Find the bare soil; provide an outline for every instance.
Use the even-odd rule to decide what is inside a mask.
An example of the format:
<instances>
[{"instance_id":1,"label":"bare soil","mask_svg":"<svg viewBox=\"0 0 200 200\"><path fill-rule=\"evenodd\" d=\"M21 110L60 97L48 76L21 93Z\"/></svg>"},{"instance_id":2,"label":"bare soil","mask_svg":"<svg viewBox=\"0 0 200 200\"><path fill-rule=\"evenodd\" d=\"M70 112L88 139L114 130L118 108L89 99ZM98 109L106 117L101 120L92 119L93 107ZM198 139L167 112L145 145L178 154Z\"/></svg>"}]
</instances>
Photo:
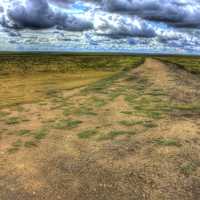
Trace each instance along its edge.
<instances>
[{"instance_id":1,"label":"bare soil","mask_svg":"<svg viewBox=\"0 0 200 200\"><path fill-rule=\"evenodd\" d=\"M200 84L200 77L189 73L174 66L167 65L153 59L147 58L144 64L129 72L125 72L117 78L105 84L106 79L96 85L92 85L87 88L77 89L73 91L61 90L39 103L26 104L0 109L0 200L20 200L24 199L51 200L95 200L196 200L200 199L200 119L199 104L200 94L199 90Z\"/></svg>"}]
</instances>

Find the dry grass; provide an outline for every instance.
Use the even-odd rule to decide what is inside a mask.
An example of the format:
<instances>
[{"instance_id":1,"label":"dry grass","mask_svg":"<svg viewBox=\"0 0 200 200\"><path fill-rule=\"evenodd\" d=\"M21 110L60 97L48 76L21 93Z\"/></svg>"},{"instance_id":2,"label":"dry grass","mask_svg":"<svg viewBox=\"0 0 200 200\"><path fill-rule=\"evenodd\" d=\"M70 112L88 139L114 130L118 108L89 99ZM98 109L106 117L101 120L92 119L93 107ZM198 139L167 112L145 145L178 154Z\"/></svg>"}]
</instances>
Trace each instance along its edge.
<instances>
[{"instance_id":1,"label":"dry grass","mask_svg":"<svg viewBox=\"0 0 200 200\"><path fill-rule=\"evenodd\" d=\"M124 71L91 84L76 92L64 90L59 90L60 84L56 84L58 89L47 88L44 93L48 95L44 102L38 103L24 104L17 106L2 108L0 112L0 160L1 166L0 175L2 182L0 186L0 198L4 200L16 198L21 199L71 199L93 199L102 200L106 199L125 200L133 199L138 200L159 200L163 199L176 200L185 199L190 200L199 199L200 175L200 158L199 154L200 148L200 125L198 100L200 96L198 92L199 77L185 85L185 76L182 70L174 71L168 66L152 59L147 59L145 63L138 68L128 71ZM184 101L187 96L191 97L189 101ZM187 77L191 77L187 72Z\"/></svg>"},{"instance_id":2,"label":"dry grass","mask_svg":"<svg viewBox=\"0 0 200 200\"><path fill-rule=\"evenodd\" d=\"M193 73L198 74L200 73L200 61L199 57L192 57L176 56L178 57L172 56L174 57L158 57L159 60L170 63L174 64L188 71Z\"/></svg>"}]
</instances>

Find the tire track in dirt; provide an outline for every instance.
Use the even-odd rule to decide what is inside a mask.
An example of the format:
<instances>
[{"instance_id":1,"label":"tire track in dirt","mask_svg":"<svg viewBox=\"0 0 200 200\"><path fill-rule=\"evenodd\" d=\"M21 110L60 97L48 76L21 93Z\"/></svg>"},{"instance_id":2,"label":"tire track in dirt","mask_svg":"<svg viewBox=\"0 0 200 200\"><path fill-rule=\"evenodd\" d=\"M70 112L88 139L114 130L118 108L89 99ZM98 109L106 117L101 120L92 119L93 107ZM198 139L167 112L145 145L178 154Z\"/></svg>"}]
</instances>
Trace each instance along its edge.
<instances>
[{"instance_id":1,"label":"tire track in dirt","mask_svg":"<svg viewBox=\"0 0 200 200\"><path fill-rule=\"evenodd\" d=\"M199 99L200 95L200 91L197 89L200 88L200 78L196 75L190 73L174 65L168 65L162 62L155 59L149 58L147 58L145 62L145 63L135 70L133 70L133 73L143 77L145 76L148 80L156 86L168 91L171 98L177 100L181 102L193 102Z\"/></svg>"}]
</instances>

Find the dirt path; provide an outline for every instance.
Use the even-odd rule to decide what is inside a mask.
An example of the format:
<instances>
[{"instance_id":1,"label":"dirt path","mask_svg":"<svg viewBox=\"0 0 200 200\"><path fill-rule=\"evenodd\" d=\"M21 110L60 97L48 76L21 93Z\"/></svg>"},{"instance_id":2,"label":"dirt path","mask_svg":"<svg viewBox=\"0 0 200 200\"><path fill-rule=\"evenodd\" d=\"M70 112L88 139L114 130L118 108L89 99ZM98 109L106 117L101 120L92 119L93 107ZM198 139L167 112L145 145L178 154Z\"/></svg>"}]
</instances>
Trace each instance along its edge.
<instances>
[{"instance_id":1,"label":"dirt path","mask_svg":"<svg viewBox=\"0 0 200 200\"><path fill-rule=\"evenodd\" d=\"M0 200L11 200L32 199L55 200L59 199L72 200L180 200L193 200L200 199L199 189L200 185L200 102L199 88L200 84L200 77L188 73L173 66L166 65L156 60L148 58L143 65L131 71L89 86L78 93L64 91L52 95L45 101L38 104L28 104L0 110Z\"/></svg>"},{"instance_id":2,"label":"dirt path","mask_svg":"<svg viewBox=\"0 0 200 200\"><path fill-rule=\"evenodd\" d=\"M148 79L156 85L160 87L170 87L170 88L174 85L172 81L174 75L169 71L169 67L165 65L165 64L153 59L149 58L150 59L146 59L145 63L140 67L136 70L133 71L133 73L138 73L142 76L148 77Z\"/></svg>"}]
</instances>

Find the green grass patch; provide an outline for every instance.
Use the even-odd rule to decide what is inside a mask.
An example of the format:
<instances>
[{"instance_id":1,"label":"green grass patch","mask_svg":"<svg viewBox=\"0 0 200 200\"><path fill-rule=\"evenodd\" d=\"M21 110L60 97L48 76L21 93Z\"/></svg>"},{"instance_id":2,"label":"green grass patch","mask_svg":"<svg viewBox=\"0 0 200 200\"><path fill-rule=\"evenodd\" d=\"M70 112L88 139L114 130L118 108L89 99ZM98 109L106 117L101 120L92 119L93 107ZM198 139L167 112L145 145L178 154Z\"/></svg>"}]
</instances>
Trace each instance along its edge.
<instances>
[{"instance_id":1,"label":"green grass patch","mask_svg":"<svg viewBox=\"0 0 200 200\"><path fill-rule=\"evenodd\" d=\"M129 115L133 115L133 111L121 111L122 114Z\"/></svg>"},{"instance_id":2,"label":"green grass patch","mask_svg":"<svg viewBox=\"0 0 200 200\"><path fill-rule=\"evenodd\" d=\"M102 93L105 93L108 88L116 82L119 78L123 76L126 72L122 71L121 71L117 73L112 76L101 80L96 82L97 83L92 84L89 86L84 90L82 91L84 92L88 93L86 92Z\"/></svg>"},{"instance_id":3,"label":"green grass patch","mask_svg":"<svg viewBox=\"0 0 200 200\"><path fill-rule=\"evenodd\" d=\"M15 141L17 142L12 143L12 146L18 148L22 146L22 141L20 140Z\"/></svg>"},{"instance_id":4,"label":"green grass patch","mask_svg":"<svg viewBox=\"0 0 200 200\"><path fill-rule=\"evenodd\" d=\"M97 134L97 130L86 130L81 132L78 134L78 137L81 139L88 139L96 135Z\"/></svg>"},{"instance_id":5,"label":"green grass patch","mask_svg":"<svg viewBox=\"0 0 200 200\"><path fill-rule=\"evenodd\" d=\"M152 142L158 145L165 146L177 146L178 147L182 145L176 140L174 139L161 138L163 139L159 138L161 139L157 139Z\"/></svg>"},{"instance_id":6,"label":"green grass patch","mask_svg":"<svg viewBox=\"0 0 200 200\"><path fill-rule=\"evenodd\" d=\"M72 110L70 108L66 108L63 110L63 114L64 116L68 116L72 114Z\"/></svg>"},{"instance_id":7,"label":"green grass patch","mask_svg":"<svg viewBox=\"0 0 200 200\"><path fill-rule=\"evenodd\" d=\"M127 127L131 126L140 125L144 123L143 121L139 121L127 120L123 120L118 123L124 126L129 126Z\"/></svg>"},{"instance_id":8,"label":"green grass patch","mask_svg":"<svg viewBox=\"0 0 200 200\"><path fill-rule=\"evenodd\" d=\"M106 103L107 103L105 99L100 98L96 97L93 97L92 101L92 105L93 103L95 107L100 108L106 105Z\"/></svg>"},{"instance_id":9,"label":"green grass patch","mask_svg":"<svg viewBox=\"0 0 200 200\"><path fill-rule=\"evenodd\" d=\"M27 141L24 143L24 147L28 148L37 147L37 143L34 141Z\"/></svg>"},{"instance_id":10,"label":"green grass patch","mask_svg":"<svg viewBox=\"0 0 200 200\"><path fill-rule=\"evenodd\" d=\"M77 127L83 122L79 120L68 119L64 119L62 120L61 120L54 125L54 128L59 129L72 129Z\"/></svg>"},{"instance_id":11,"label":"green grass patch","mask_svg":"<svg viewBox=\"0 0 200 200\"><path fill-rule=\"evenodd\" d=\"M156 128L157 126L158 125L151 121L144 121L143 126L146 128Z\"/></svg>"},{"instance_id":12,"label":"green grass patch","mask_svg":"<svg viewBox=\"0 0 200 200\"><path fill-rule=\"evenodd\" d=\"M157 125L151 121L139 120L140 121L128 120L123 120L118 123L124 126L131 127L132 126L141 125L147 128L152 128L157 127Z\"/></svg>"},{"instance_id":13,"label":"green grass patch","mask_svg":"<svg viewBox=\"0 0 200 200\"><path fill-rule=\"evenodd\" d=\"M79 55L65 54L51 54L47 53L41 54L27 54L22 53L18 54L11 53L13 54L4 54L0 55L1 57L0 70L1 68L1 74L21 73L46 72L61 72L59 73L69 72L89 70L94 69L92 70L116 71L120 69L127 69L131 68L140 64L144 61L144 58L138 56L114 55L110 54L108 55L104 54L96 55L98 54L93 55L83 54ZM48 83L54 83L50 82Z\"/></svg>"},{"instance_id":14,"label":"green grass patch","mask_svg":"<svg viewBox=\"0 0 200 200\"><path fill-rule=\"evenodd\" d=\"M48 130L45 128L41 128L43 129L36 130L34 133L34 138L37 140L41 140L45 138L48 134Z\"/></svg>"},{"instance_id":15,"label":"green grass patch","mask_svg":"<svg viewBox=\"0 0 200 200\"><path fill-rule=\"evenodd\" d=\"M11 154L14 153L15 153L20 149L16 147L12 147L8 149L7 152Z\"/></svg>"},{"instance_id":16,"label":"green grass patch","mask_svg":"<svg viewBox=\"0 0 200 200\"><path fill-rule=\"evenodd\" d=\"M16 117L11 117L7 119L6 120L6 124L11 125L19 124L21 122L20 118Z\"/></svg>"},{"instance_id":17,"label":"green grass patch","mask_svg":"<svg viewBox=\"0 0 200 200\"><path fill-rule=\"evenodd\" d=\"M200 61L199 57L194 57L178 56L172 56L168 57L158 57L158 59L167 63L171 63L177 65L178 67L183 69L187 71L192 73L199 74L200 72Z\"/></svg>"},{"instance_id":18,"label":"green grass patch","mask_svg":"<svg viewBox=\"0 0 200 200\"><path fill-rule=\"evenodd\" d=\"M187 162L187 163L182 164L180 167L182 173L186 175L191 175L197 168L196 164L195 164L191 162Z\"/></svg>"},{"instance_id":19,"label":"green grass patch","mask_svg":"<svg viewBox=\"0 0 200 200\"><path fill-rule=\"evenodd\" d=\"M131 104L131 105L135 103L135 101L138 97L139 96L135 93L134 92L133 90L132 93L125 96L125 101L130 104Z\"/></svg>"},{"instance_id":20,"label":"green grass patch","mask_svg":"<svg viewBox=\"0 0 200 200\"><path fill-rule=\"evenodd\" d=\"M160 119L164 116L163 115L162 111L147 111L143 112L145 115L153 119Z\"/></svg>"},{"instance_id":21,"label":"green grass patch","mask_svg":"<svg viewBox=\"0 0 200 200\"><path fill-rule=\"evenodd\" d=\"M126 135L130 135L128 136L134 135L137 133L134 131L122 131L118 130L120 131L114 130L112 131L109 132L109 133L99 137L99 140L110 140L114 139L119 136Z\"/></svg>"},{"instance_id":22,"label":"green grass patch","mask_svg":"<svg viewBox=\"0 0 200 200\"><path fill-rule=\"evenodd\" d=\"M167 96L166 92L163 91L158 89L154 89L150 91L144 94L147 94L145 95L158 96Z\"/></svg>"},{"instance_id":23,"label":"green grass patch","mask_svg":"<svg viewBox=\"0 0 200 200\"><path fill-rule=\"evenodd\" d=\"M116 90L118 91L109 91L109 94L108 95L110 100L113 101L118 97L123 94L123 92Z\"/></svg>"},{"instance_id":24,"label":"green grass patch","mask_svg":"<svg viewBox=\"0 0 200 200\"><path fill-rule=\"evenodd\" d=\"M12 143L12 147L8 149L8 153L14 153L18 151L22 145L23 144L21 140L18 140Z\"/></svg>"},{"instance_id":25,"label":"green grass patch","mask_svg":"<svg viewBox=\"0 0 200 200\"><path fill-rule=\"evenodd\" d=\"M26 109L22 106L18 105L16 108L16 111L20 112L24 112L25 110Z\"/></svg>"},{"instance_id":26,"label":"green grass patch","mask_svg":"<svg viewBox=\"0 0 200 200\"><path fill-rule=\"evenodd\" d=\"M0 112L0 119L5 117L9 115L10 113L9 112L1 111Z\"/></svg>"},{"instance_id":27,"label":"green grass patch","mask_svg":"<svg viewBox=\"0 0 200 200\"><path fill-rule=\"evenodd\" d=\"M59 91L54 89L49 89L46 91L46 95L49 97L58 97L59 93Z\"/></svg>"},{"instance_id":28,"label":"green grass patch","mask_svg":"<svg viewBox=\"0 0 200 200\"><path fill-rule=\"evenodd\" d=\"M200 112L200 103L195 103L191 104L187 103L189 104L181 104L173 105L173 108L177 110L184 111L185 111Z\"/></svg>"},{"instance_id":29,"label":"green grass patch","mask_svg":"<svg viewBox=\"0 0 200 200\"><path fill-rule=\"evenodd\" d=\"M116 74L124 73L124 69L128 70L137 66L145 60L141 57L135 56L113 55L67 55L55 54L57 55L49 54L15 54L6 54L0 55L0 74L4 74L1 79L0 84L7 85L1 89L3 89L0 95L0 108L6 107L8 105L21 105L25 103L30 103L35 102L39 103L49 99L54 103L64 104L65 100L62 96L62 91L88 86L84 91L108 92L104 89L109 87L116 78ZM10 73L13 76L9 76Z\"/></svg>"},{"instance_id":30,"label":"green grass patch","mask_svg":"<svg viewBox=\"0 0 200 200\"><path fill-rule=\"evenodd\" d=\"M31 131L26 129L21 129L23 130L19 130L17 133L18 136L26 136L31 134Z\"/></svg>"},{"instance_id":31,"label":"green grass patch","mask_svg":"<svg viewBox=\"0 0 200 200\"><path fill-rule=\"evenodd\" d=\"M74 111L76 112L73 112L77 115L81 115L79 116L84 115L88 115L95 116L98 114L94 112L92 108L84 107L83 106L81 107Z\"/></svg>"}]
</instances>

